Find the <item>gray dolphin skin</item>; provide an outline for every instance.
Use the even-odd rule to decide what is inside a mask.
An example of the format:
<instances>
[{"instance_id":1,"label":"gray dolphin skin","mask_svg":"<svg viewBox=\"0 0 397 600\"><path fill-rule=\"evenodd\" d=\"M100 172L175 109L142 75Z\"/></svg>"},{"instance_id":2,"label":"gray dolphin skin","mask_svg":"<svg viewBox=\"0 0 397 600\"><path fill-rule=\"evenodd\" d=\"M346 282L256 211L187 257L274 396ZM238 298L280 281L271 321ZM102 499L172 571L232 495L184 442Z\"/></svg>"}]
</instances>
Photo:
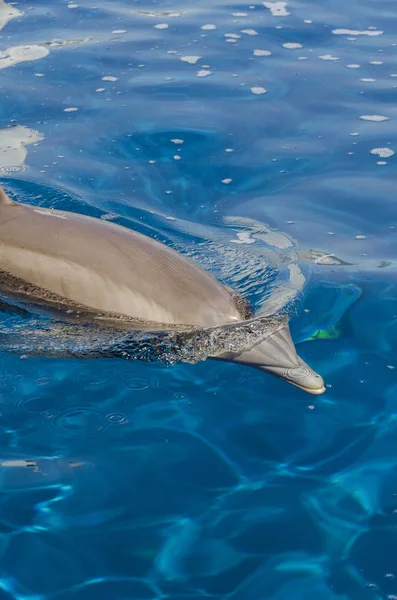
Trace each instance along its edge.
<instances>
[{"instance_id":1,"label":"gray dolphin skin","mask_svg":"<svg viewBox=\"0 0 397 600\"><path fill-rule=\"evenodd\" d=\"M242 322L247 319L247 310L243 300L190 260L169 247L146 236L114 223L78 214L34 206L11 200L0 185L0 290L27 297L33 300L83 308L93 313L110 314L157 325L206 328ZM251 366L276 376L311 394L322 394L325 390L323 379L310 368L297 354L286 322L275 321L274 331L255 346L239 353L225 352L209 358Z\"/></svg>"}]
</instances>

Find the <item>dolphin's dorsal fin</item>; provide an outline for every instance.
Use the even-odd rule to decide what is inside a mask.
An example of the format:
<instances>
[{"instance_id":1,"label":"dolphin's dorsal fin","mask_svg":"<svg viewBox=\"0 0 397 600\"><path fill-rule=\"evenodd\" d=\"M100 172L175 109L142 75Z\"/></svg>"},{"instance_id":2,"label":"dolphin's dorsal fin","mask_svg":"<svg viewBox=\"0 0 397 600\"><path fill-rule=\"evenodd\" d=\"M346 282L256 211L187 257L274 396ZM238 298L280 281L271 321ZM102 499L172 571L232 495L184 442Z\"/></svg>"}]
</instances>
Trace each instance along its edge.
<instances>
[{"instance_id":1,"label":"dolphin's dorsal fin","mask_svg":"<svg viewBox=\"0 0 397 600\"><path fill-rule=\"evenodd\" d=\"M0 207L6 205L11 205L15 203L9 198L2 186L0 184Z\"/></svg>"}]
</instances>

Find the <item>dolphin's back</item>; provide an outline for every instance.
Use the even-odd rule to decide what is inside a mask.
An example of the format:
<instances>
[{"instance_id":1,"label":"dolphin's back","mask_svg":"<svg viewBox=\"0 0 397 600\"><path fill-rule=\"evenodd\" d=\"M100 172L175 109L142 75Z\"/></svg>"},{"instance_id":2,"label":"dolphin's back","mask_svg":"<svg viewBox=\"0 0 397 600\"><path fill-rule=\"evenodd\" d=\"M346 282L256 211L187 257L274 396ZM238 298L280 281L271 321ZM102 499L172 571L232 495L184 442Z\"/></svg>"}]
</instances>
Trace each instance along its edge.
<instances>
[{"instance_id":1,"label":"dolphin's back","mask_svg":"<svg viewBox=\"0 0 397 600\"><path fill-rule=\"evenodd\" d=\"M28 285L28 290L38 289L44 295L48 293L100 312L113 313L152 322L201 326L209 326L238 321L244 318L238 304L225 288L208 273L170 248L147 237L113 223L77 214L35 207L11 201L0 188L0 286L11 281Z\"/></svg>"}]
</instances>

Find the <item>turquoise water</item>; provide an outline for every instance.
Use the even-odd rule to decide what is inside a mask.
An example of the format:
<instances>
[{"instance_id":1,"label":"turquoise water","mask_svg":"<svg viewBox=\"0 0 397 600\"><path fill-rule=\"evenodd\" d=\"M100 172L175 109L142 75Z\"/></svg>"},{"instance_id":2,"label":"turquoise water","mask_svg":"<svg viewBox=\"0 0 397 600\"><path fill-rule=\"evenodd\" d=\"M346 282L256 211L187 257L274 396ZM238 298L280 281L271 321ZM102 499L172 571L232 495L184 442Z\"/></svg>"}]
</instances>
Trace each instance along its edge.
<instances>
[{"instance_id":1,"label":"turquoise water","mask_svg":"<svg viewBox=\"0 0 397 600\"><path fill-rule=\"evenodd\" d=\"M325 377L327 392L314 398L282 382L247 367L208 361L171 365L129 360L38 357L21 350L13 353L2 336L0 406L0 599L118 600L222 598L237 600L376 600L397 598L397 476L396 459L397 372L396 167L397 13L394 0L306 1L249 4L199 0L182 3L116 0L41 1L0 4L0 175L6 190L21 201L109 218L176 246L259 304L290 263L309 250L335 255L346 264L334 266L301 262L307 281L290 325L300 355ZM251 234L260 223L286 234L297 244L267 260L266 248ZM4 308L0 321L3 329L17 324L19 318ZM13 344L28 345L18 330Z\"/></svg>"}]
</instances>

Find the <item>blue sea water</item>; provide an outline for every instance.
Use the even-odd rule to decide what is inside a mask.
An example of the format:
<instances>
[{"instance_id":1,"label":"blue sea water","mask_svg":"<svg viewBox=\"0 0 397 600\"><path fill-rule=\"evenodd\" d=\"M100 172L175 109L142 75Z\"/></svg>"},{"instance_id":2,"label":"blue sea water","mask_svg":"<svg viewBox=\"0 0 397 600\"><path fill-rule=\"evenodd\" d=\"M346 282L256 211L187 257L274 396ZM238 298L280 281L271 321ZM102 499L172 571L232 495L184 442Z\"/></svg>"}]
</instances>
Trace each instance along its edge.
<instances>
[{"instance_id":1,"label":"blue sea water","mask_svg":"<svg viewBox=\"0 0 397 600\"><path fill-rule=\"evenodd\" d=\"M239 3L215 0L70 0L0 1L0 175L7 192L23 201L108 218L174 245L257 301L273 280L282 277L291 253L277 253L272 272L252 234L262 223L293 238L295 254L313 250L338 257L344 264L335 266L301 260L307 282L290 326L299 352L326 380L327 393L316 398L251 368L209 361L171 365L116 359L75 359L38 357L2 349L0 356L0 599L119 600L192 600L198 598L242 600L391 600L397 598L397 249L396 238L397 8L394 0L335 0Z\"/></svg>"}]
</instances>

